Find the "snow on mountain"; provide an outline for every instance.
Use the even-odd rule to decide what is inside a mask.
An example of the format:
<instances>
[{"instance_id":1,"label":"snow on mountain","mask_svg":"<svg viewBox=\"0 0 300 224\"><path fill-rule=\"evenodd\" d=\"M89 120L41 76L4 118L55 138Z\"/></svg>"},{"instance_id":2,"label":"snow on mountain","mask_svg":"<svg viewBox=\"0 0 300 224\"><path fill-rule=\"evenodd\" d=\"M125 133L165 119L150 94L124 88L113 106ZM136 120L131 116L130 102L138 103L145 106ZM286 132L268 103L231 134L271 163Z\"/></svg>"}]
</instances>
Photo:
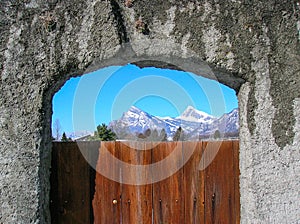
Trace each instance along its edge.
<instances>
[{"instance_id":1,"label":"snow on mountain","mask_svg":"<svg viewBox=\"0 0 300 224\"><path fill-rule=\"evenodd\" d=\"M191 106L188 106L186 110L178 117L176 118L183 120L193 122L195 122L200 123L198 122L207 123L211 123L217 119L215 117L208 114L204 112L200 111L196 109Z\"/></svg>"},{"instance_id":2,"label":"snow on mountain","mask_svg":"<svg viewBox=\"0 0 300 224\"><path fill-rule=\"evenodd\" d=\"M225 114L222 116L217 120L214 123L221 132L226 133L233 133L238 132L239 126L239 118L238 109L236 108L230 112Z\"/></svg>"},{"instance_id":3,"label":"snow on mountain","mask_svg":"<svg viewBox=\"0 0 300 224\"><path fill-rule=\"evenodd\" d=\"M222 133L237 133L239 125L238 124L238 111L239 110L235 109L229 113L225 114L219 118L217 118L204 112L197 110L191 106L187 107L187 109L179 116L175 118L167 117L157 117L152 115L133 106L129 110L124 113L120 119L110 122L109 127L119 136L125 136L124 133L130 133L134 135L145 132L147 129L156 130L160 132L164 128L168 137L173 136L176 131L178 127L182 127L185 134L189 136L190 139L197 139L199 135L212 135L217 129Z\"/></svg>"},{"instance_id":4,"label":"snow on mountain","mask_svg":"<svg viewBox=\"0 0 300 224\"><path fill-rule=\"evenodd\" d=\"M141 110L133 106L127 111L127 112L123 113L122 117L118 120L113 120L115 121L110 122L109 126L114 132L118 134L119 132L124 131L124 128L126 128L132 133L143 133L145 130L149 129L153 130L156 129L160 130L164 128L166 129L166 125L164 121Z\"/></svg>"}]
</instances>

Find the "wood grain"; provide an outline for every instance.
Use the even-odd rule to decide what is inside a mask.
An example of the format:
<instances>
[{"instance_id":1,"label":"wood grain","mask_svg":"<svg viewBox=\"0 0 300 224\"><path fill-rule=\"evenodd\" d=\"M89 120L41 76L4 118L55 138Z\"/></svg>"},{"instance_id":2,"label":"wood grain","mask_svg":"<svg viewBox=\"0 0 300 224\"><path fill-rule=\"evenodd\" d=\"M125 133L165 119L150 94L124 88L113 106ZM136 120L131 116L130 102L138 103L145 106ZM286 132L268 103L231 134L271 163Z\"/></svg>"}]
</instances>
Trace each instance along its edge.
<instances>
[{"instance_id":1,"label":"wood grain","mask_svg":"<svg viewBox=\"0 0 300 224\"><path fill-rule=\"evenodd\" d=\"M96 186L95 195L93 200L94 222L96 224L108 224L106 223L116 224L120 223L121 219L121 185L117 182L109 179L98 172L96 174ZM106 153L110 153L119 160L120 158L120 152L115 142L101 142L101 145L99 153L99 159L97 165L97 170L99 170L101 164L101 168L110 170L117 176L122 176L119 169L114 163L110 163L105 158Z\"/></svg>"},{"instance_id":2,"label":"wood grain","mask_svg":"<svg viewBox=\"0 0 300 224\"><path fill-rule=\"evenodd\" d=\"M202 156L202 142L183 142L183 152L184 158L187 162L184 167L184 188L185 212L185 223L196 224L200 223L204 223L204 171L199 170L199 166L200 160Z\"/></svg>"},{"instance_id":3,"label":"wood grain","mask_svg":"<svg viewBox=\"0 0 300 224\"><path fill-rule=\"evenodd\" d=\"M205 170L205 223L222 223L227 224L235 223L235 207L234 202L235 198L234 177L234 169L233 150L232 141L225 141L221 142L211 142L204 144L206 152L208 153L204 154L207 157L211 157L207 160L210 160L212 156L210 153L214 153L215 149L219 148L217 154L214 158L210 164Z\"/></svg>"},{"instance_id":4,"label":"wood grain","mask_svg":"<svg viewBox=\"0 0 300 224\"><path fill-rule=\"evenodd\" d=\"M235 209L234 211L235 223L238 224L240 223L240 200L239 181L240 174L239 163L239 141L235 140L237 141L233 141L233 156L234 162L233 160L234 168L234 191L235 197L234 201Z\"/></svg>"},{"instance_id":5,"label":"wood grain","mask_svg":"<svg viewBox=\"0 0 300 224\"><path fill-rule=\"evenodd\" d=\"M183 167L174 174L163 180L153 184L153 209L154 207L153 219L155 224L176 224L176 223L180 224L184 223L184 195L182 194L184 189L183 178ZM172 153L177 153L172 160L170 166L174 165L174 164L180 167L183 161L182 156L182 142L173 142L165 143L163 142L154 148L152 154L152 159L153 163L164 160L167 156L171 156ZM168 167L162 164L161 169L157 172L168 172Z\"/></svg>"},{"instance_id":6,"label":"wood grain","mask_svg":"<svg viewBox=\"0 0 300 224\"><path fill-rule=\"evenodd\" d=\"M239 141L213 141L211 142L125 142L101 142L101 148L99 142L61 143L53 143L52 159L50 204L52 223L84 223L108 224L120 223L127 224L153 223L160 224L164 223L175 224L222 223L227 224L240 223L239 162ZM114 176L114 180L109 179L101 172L96 172L90 167L89 163L101 170L107 172ZM112 162L109 157L119 160L123 165ZM147 169L136 169L137 166L148 167ZM199 161L204 161L201 166ZM154 170L149 166L154 165Z\"/></svg>"},{"instance_id":7,"label":"wood grain","mask_svg":"<svg viewBox=\"0 0 300 224\"><path fill-rule=\"evenodd\" d=\"M52 223L89 223L92 221L91 216L91 199L93 192L91 192L91 187L93 183L90 178L94 172L83 156L78 146L75 142L69 143L57 143L53 143L52 157L51 180L50 206L51 210L51 217ZM88 145L84 147L86 150L93 150L96 145Z\"/></svg>"},{"instance_id":8,"label":"wood grain","mask_svg":"<svg viewBox=\"0 0 300 224\"><path fill-rule=\"evenodd\" d=\"M151 150L146 150L145 142L133 142L129 144L128 143L124 144L119 142L122 155L122 161L128 164L133 169L123 169L122 172L123 180L125 178L133 183L137 182L138 185L128 184L122 184L122 223L138 224L141 223L151 223L152 219L152 184L143 185L144 180L151 179L150 169L148 170L138 169L137 166L142 165L146 165L151 164Z\"/></svg>"}]
</instances>

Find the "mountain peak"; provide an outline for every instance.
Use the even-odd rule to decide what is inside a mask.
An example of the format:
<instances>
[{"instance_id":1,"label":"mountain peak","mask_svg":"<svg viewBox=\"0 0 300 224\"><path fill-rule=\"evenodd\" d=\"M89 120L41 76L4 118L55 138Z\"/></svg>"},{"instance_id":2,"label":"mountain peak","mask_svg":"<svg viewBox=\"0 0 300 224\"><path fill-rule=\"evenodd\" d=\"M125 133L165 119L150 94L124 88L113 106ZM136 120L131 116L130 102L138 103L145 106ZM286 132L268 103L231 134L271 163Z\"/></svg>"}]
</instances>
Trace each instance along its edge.
<instances>
[{"instance_id":1,"label":"mountain peak","mask_svg":"<svg viewBox=\"0 0 300 224\"><path fill-rule=\"evenodd\" d=\"M130 111L142 111L142 110L134 106L132 106L127 110Z\"/></svg>"},{"instance_id":2,"label":"mountain peak","mask_svg":"<svg viewBox=\"0 0 300 224\"><path fill-rule=\"evenodd\" d=\"M197 110L192 106L191 105L187 106L188 107L184 110L186 111L191 110Z\"/></svg>"},{"instance_id":3,"label":"mountain peak","mask_svg":"<svg viewBox=\"0 0 300 224\"><path fill-rule=\"evenodd\" d=\"M185 110L178 118L186 121L197 122L204 122L209 123L213 122L216 118L213 116L206 113L202 111L200 111L191 106L188 106Z\"/></svg>"},{"instance_id":4,"label":"mountain peak","mask_svg":"<svg viewBox=\"0 0 300 224\"><path fill-rule=\"evenodd\" d=\"M128 110L128 111L123 114L123 116L128 117L134 117L136 118L142 116L150 116L149 114L138 108L134 106L131 106Z\"/></svg>"},{"instance_id":5,"label":"mountain peak","mask_svg":"<svg viewBox=\"0 0 300 224\"><path fill-rule=\"evenodd\" d=\"M204 136L209 136L217 130L228 133L238 133L238 111L239 110L235 109L219 118L215 117L204 112L198 110L191 106L188 106L181 116L176 118L166 117L162 117L164 118L154 116L132 105L127 112L123 113L123 115L120 119L110 122L109 127L119 136L137 136L138 133L144 133L148 129L152 130L152 131L156 130L159 132L164 129L168 137L174 136L178 127L182 127L189 139L198 139L199 135Z\"/></svg>"},{"instance_id":6,"label":"mountain peak","mask_svg":"<svg viewBox=\"0 0 300 224\"><path fill-rule=\"evenodd\" d=\"M199 114L202 114L206 116L213 116L211 115L210 115L202 111L196 109L192 106L191 105L187 106L187 107L183 113L184 114L185 113L192 112L190 111L195 112Z\"/></svg>"}]
</instances>

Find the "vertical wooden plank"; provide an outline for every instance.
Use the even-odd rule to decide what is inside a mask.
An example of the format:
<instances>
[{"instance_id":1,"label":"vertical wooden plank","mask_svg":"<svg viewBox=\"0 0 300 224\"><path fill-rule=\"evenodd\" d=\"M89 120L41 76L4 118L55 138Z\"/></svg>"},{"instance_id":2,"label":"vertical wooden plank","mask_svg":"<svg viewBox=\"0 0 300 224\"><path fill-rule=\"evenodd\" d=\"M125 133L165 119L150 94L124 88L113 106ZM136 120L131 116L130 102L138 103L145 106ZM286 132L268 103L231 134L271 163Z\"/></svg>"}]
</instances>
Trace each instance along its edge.
<instances>
[{"instance_id":1,"label":"vertical wooden plank","mask_svg":"<svg viewBox=\"0 0 300 224\"><path fill-rule=\"evenodd\" d=\"M235 207L234 203L235 199L234 190L234 169L233 152L233 148L232 141L228 141L218 142L207 142L205 149L206 153L204 153L206 160L211 161L210 157L214 156L214 151L219 147L217 154L209 166L205 170L205 223L235 223Z\"/></svg>"},{"instance_id":2,"label":"vertical wooden plank","mask_svg":"<svg viewBox=\"0 0 300 224\"><path fill-rule=\"evenodd\" d=\"M234 175L234 196L235 212L234 210L235 216L235 223L238 224L240 223L240 196L239 179L240 175L239 164L239 141L233 141L233 149Z\"/></svg>"},{"instance_id":3,"label":"vertical wooden plank","mask_svg":"<svg viewBox=\"0 0 300 224\"><path fill-rule=\"evenodd\" d=\"M199 166L202 155L202 142L183 142L183 151L184 161L188 160L187 161L184 167L184 188L185 210L185 223L193 224L197 224L204 223L204 170L199 170Z\"/></svg>"},{"instance_id":4,"label":"vertical wooden plank","mask_svg":"<svg viewBox=\"0 0 300 224\"><path fill-rule=\"evenodd\" d=\"M90 167L82 155L76 143L75 142L65 143L54 143L52 147L57 148L53 150L53 164L57 168L53 167L52 174L57 176L57 183L51 186L58 189L52 189L53 192L57 191L57 196L52 199L52 223L90 223ZM54 173L56 169L56 174Z\"/></svg>"},{"instance_id":5,"label":"vertical wooden plank","mask_svg":"<svg viewBox=\"0 0 300 224\"><path fill-rule=\"evenodd\" d=\"M60 206L60 202L59 199L60 199L59 195L58 182L59 182L58 177L58 157L59 145L55 142L53 142L52 145L52 156L51 165L50 184L50 209L51 219L51 223L59 223Z\"/></svg>"},{"instance_id":6,"label":"vertical wooden plank","mask_svg":"<svg viewBox=\"0 0 300 224\"><path fill-rule=\"evenodd\" d=\"M180 224L184 223L184 208L183 187L182 146L182 142L167 142L169 143L162 142L153 149L152 156L152 163L158 163L158 174L164 174L169 173L169 177L159 182L153 184L153 209L154 223L157 224L176 224L176 223ZM172 176L170 170L171 172L173 166L182 168L174 174ZM171 160L169 164L164 161L167 159Z\"/></svg>"},{"instance_id":7,"label":"vertical wooden plank","mask_svg":"<svg viewBox=\"0 0 300 224\"><path fill-rule=\"evenodd\" d=\"M89 197L90 217L90 224L94 223L94 219L92 203L94 197L95 191L96 168L96 167L99 155L99 153L100 141L83 141L81 142L77 142L77 144L83 156L90 166L90 178Z\"/></svg>"},{"instance_id":8,"label":"vertical wooden plank","mask_svg":"<svg viewBox=\"0 0 300 224\"><path fill-rule=\"evenodd\" d=\"M114 224L120 224L121 208L121 184L108 178L97 172L96 175L96 180L95 193L94 197L93 202L94 224L105 224L109 223ZM121 172L119 168L116 164L108 162L107 158L108 153L120 160L120 152L115 142L101 142L101 145L99 153L99 158L97 164L97 170L103 169L110 170L117 176L121 176Z\"/></svg>"},{"instance_id":9,"label":"vertical wooden plank","mask_svg":"<svg viewBox=\"0 0 300 224\"><path fill-rule=\"evenodd\" d=\"M122 223L135 224L148 223L150 224L152 221L152 184L142 185L138 185L122 184ZM128 142L124 143L120 142L122 155L122 161L126 163L129 167L146 166L151 164L151 149L146 149L146 144L150 144L143 142ZM151 177L150 169L146 170L140 169L133 169L126 169L122 170L122 176L124 181L130 182L141 181L149 180Z\"/></svg>"}]
</instances>

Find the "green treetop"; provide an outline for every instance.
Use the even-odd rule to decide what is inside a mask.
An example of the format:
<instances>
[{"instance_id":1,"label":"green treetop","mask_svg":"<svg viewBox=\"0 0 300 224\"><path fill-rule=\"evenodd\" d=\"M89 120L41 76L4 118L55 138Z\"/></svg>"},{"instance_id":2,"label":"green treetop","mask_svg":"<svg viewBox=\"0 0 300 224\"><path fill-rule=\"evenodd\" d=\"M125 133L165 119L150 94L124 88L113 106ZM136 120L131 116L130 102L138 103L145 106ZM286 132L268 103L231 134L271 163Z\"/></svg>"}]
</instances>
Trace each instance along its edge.
<instances>
[{"instance_id":1,"label":"green treetop","mask_svg":"<svg viewBox=\"0 0 300 224\"><path fill-rule=\"evenodd\" d=\"M116 140L116 135L113 131L109 129L107 125L103 123L104 124L100 125L97 126L97 130L95 131L94 136L91 137L91 140L109 141L113 141Z\"/></svg>"}]
</instances>

